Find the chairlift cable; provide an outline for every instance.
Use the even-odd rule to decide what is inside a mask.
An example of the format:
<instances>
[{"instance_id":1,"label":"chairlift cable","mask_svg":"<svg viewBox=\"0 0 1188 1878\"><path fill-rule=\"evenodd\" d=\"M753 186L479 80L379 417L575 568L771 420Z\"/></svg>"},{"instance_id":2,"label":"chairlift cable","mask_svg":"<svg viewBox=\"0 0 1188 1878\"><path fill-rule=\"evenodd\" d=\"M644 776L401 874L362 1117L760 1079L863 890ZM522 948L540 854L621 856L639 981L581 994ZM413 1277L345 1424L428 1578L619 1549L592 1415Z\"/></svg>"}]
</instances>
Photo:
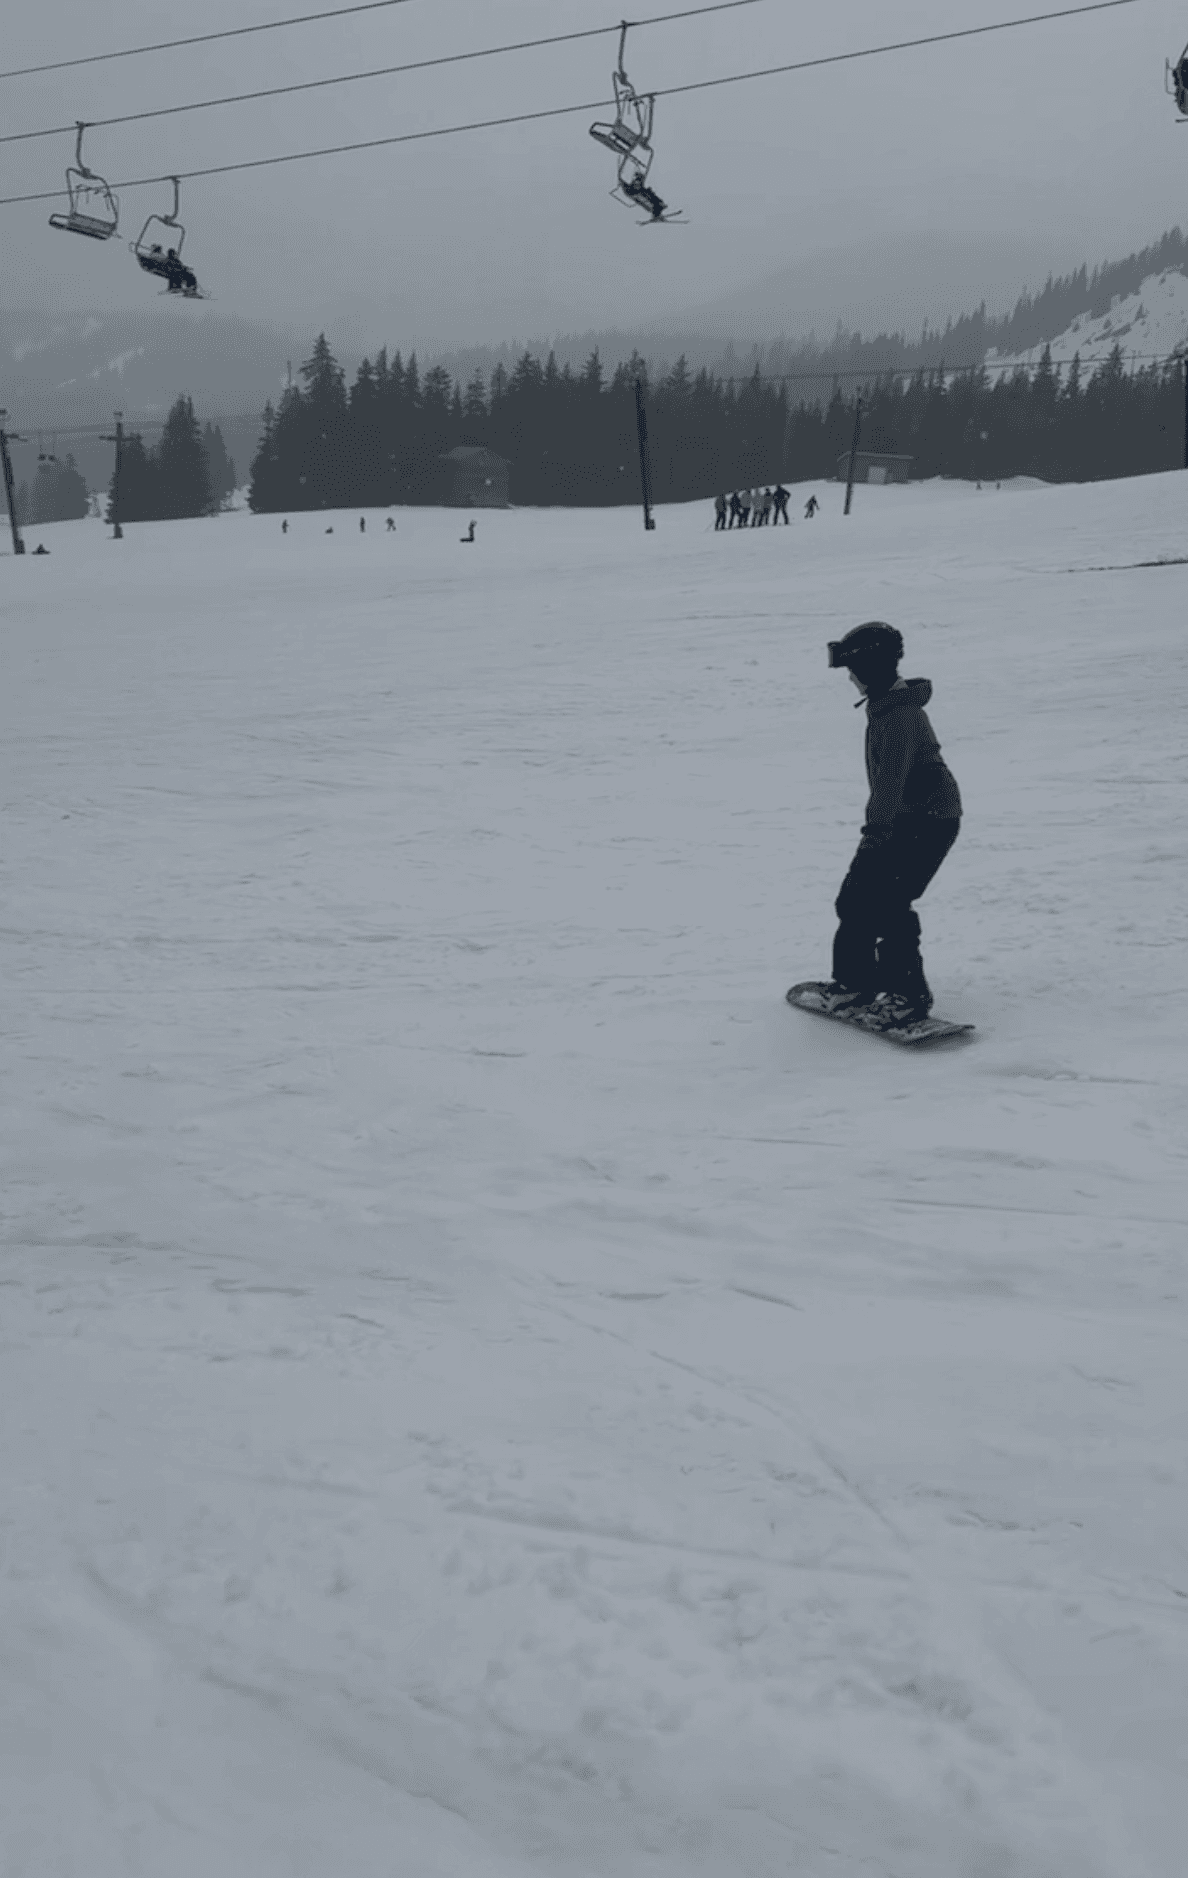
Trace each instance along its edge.
<instances>
[{"instance_id":1,"label":"chairlift cable","mask_svg":"<svg viewBox=\"0 0 1188 1878\"><path fill-rule=\"evenodd\" d=\"M857 368L835 369L825 366L812 370L758 375L759 384L782 384L801 381L860 380L875 386L881 380L936 376L942 369L940 364L867 369ZM982 372L1021 372L1027 375L1038 370L1041 362L985 362L943 367L946 379L952 381ZM52 433L57 440L107 440L105 423L59 428ZM690 376L694 382L703 373L714 387L755 384L757 375L719 375L710 368L700 368ZM1126 353L1125 362L1145 361L1160 364L1185 364L1183 350L1164 354ZM125 436L166 428L164 419L124 417ZM257 423L256 413L221 414L204 420L217 427L238 423L249 417ZM1090 371L1108 361L1081 359L1082 371ZM1063 371L1072 361L1053 361L1053 374ZM655 391L663 381L657 378L650 387ZM36 427L28 423L21 428L27 433Z\"/></svg>"},{"instance_id":2,"label":"chairlift cable","mask_svg":"<svg viewBox=\"0 0 1188 1878\"><path fill-rule=\"evenodd\" d=\"M116 126L213 108L284 96L356 82L489 58L495 56L569 43L621 32L621 20L612 24L445 55L309 81L300 82L101 119L87 119L87 130ZM634 27L652 26L762 3L762 0L713 0L713 3L629 22ZM39 139L75 131L74 123L41 129L0 135L0 144Z\"/></svg>"},{"instance_id":3,"label":"chairlift cable","mask_svg":"<svg viewBox=\"0 0 1188 1878\"><path fill-rule=\"evenodd\" d=\"M817 368L784 373L736 374L721 376L704 367L707 376L714 385L782 384L803 381L816 382L840 380L859 380L874 386L881 381L935 376L943 372L946 380L953 381L981 373L1034 373L1041 368L1042 360L1027 361L1015 360L994 361L986 360L957 365L942 363L836 369L825 365ZM1184 364L1184 353L1151 354L1126 351L1122 363ZM1109 361L1101 358L1087 359L1081 357L1081 371L1091 371ZM1054 376L1073 363L1069 361L1050 361L1050 368Z\"/></svg>"},{"instance_id":4,"label":"chairlift cable","mask_svg":"<svg viewBox=\"0 0 1188 1878\"><path fill-rule=\"evenodd\" d=\"M896 42L655 90L654 97L674 96L775 75L779 75L972 37L1136 4L1138 0L1092 0L1089 4ZM588 112L612 106L615 100L604 98L594 101L343 144L247 160L180 173L180 180L192 180L362 151ZM0 198L0 207L58 199L66 192L57 190ZM117 189L145 186L173 180L171 174L125 179L110 186Z\"/></svg>"},{"instance_id":5,"label":"chairlift cable","mask_svg":"<svg viewBox=\"0 0 1188 1878\"><path fill-rule=\"evenodd\" d=\"M621 21L610 25L532 39L287 85L262 89L102 119L88 119L88 129L103 128L293 94L583 40L620 31ZM1057 18L1132 4L1136 0L1099 0L1095 3L1019 20L966 29L772 68L760 72L735 75L655 92L655 96L671 96L713 85L740 82L749 78L783 73L1017 27ZM634 28L657 25L760 3L760 0L717 0L713 3L629 22ZM0 144L39 139L74 131L73 123L43 129L0 135Z\"/></svg>"},{"instance_id":6,"label":"chairlift cable","mask_svg":"<svg viewBox=\"0 0 1188 1878\"><path fill-rule=\"evenodd\" d=\"M364 3L231 29L128 48L2 72L0 80L47 73L80 66L228 39L407 4L409 0L364 0ZM759 0L718 0L718 4L697 6L680 12L632 22L641 26L759 3ZM544 45L599 35L605 32L619 30L621 22L615 22L614 27L596 28L527 43Z\"/></svg>"},{"instance_id":7,"label":"chairlift cable","mask_svg":"<svg viewBox=\"0 0 1188 1878\"><path fill-rule=\"evenodd\" d=\"M764 77L801 71L899 51L917 48L1020 28L1040 23L1136 4L1138 0L1093 0L1091 3L984 25L954 30L865 48L851 52L831 55L656 90L655 97L670 97Z\"/></svg>"},{"instance_id":8,"label":"chairlift cable","mask_svg":"<svg viewBox=\"0 0 1188 1878\"><path fill-rule=\"evenodd\" d=\"M100 53L0 72L0 80L43 74L86 65L250 35L348 15L370 12L408 3L408 0L360 0L360 3L284 19Z\"/></svg>"}]
</instances>

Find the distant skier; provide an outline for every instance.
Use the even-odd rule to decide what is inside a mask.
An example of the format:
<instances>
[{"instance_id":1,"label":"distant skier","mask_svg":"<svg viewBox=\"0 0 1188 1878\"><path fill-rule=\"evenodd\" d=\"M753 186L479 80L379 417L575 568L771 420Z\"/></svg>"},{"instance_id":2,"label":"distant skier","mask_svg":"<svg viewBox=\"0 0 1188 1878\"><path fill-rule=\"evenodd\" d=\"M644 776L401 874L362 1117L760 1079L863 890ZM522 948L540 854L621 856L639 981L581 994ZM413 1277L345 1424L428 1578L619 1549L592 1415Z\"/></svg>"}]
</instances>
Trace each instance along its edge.
<instances>
[{"instance_id":1,"label":"distant skier","mask_svg":"<svg viewBox=\"0 0 1188 1878\"><path fill-rule=\"evenodd\" d=\"M359 521L359 529L360 533L366 533L366 522L365 517L360 516Z\"/></svg>"},{"instance_id":2,"label":"distant skier","mask_svg":"<svg viewBox=\"0 0 1188 1878\"><path fill-rule=\"evenodd\" d=\"M396 526L394 518L389 515L386 519L386 528L388 532L395 532Z\"/></svg>"},{"instance_id":3,"label":"distant skier","mask_svg":"<svg viewBox=\"0 0 1188 1878\"><path fill-rule=\"evenodd\" d=\"M282 522L282 534L287 535L289 526L286 518Z\"/></svg>"},{"instance_id":4,"label":"distant skier","mask_svg":"<svg viewBox=\"0 0 1188 1878\"><path fill-rule=\"evenodd\" d=\"M462 545L468 545L473 543L475 539L476 523L473 519L469 522L468 534L460 539Z\"/></svg>"},{"instance_id":5,"label":"distant skier","mask_svg":"<svg viewBox=\"0 0 1188 1878\"><path fill-rule=\"evenodd\" d=\"M805 507L804 514L805 519L811 521L814 517L820 505L814 493L810 495Z\"/></svg>"},{"instance_id":6,"label":"distant skier","mask_svg":"<svg viewBox=\"0 0 1188 1878\"><path fill-rule=\"evenodd\" d=\"M751 510L750 492L745 489L739 492L738 528L745 530L748 526L748 520Z\"/></svg>"},{"instance_id":7,"label":"distant skier","mask_svg":"<svg viewBox=\"0 0 1188 1878\"><path fill-rule=\"evenodd\" d=\"M765 526L769 525L773 501L772 491L769 487L765 487L762 494L761 503L761 525Z\"/></svg>"},{"instance_id":8,"label":"distant skier","mask_svg":"<svg viewBox=\"0 0 1188 1878\"><path fill-rule=\"evenodd\" d=\"M774 527L782 519L785 525L789 525L788 505L790 492L779 482L773 492L774 513L772 519Z\"/></svg>"},{"instance_id":9,"label":"distant skier","mask_svg":"<svg viewBox=\"0 0 1188 1878\"><path fill-rule=\"evenodd\" d=\"M727 507L725 493L719 493L715 498L715 532L726 529Z\"/></svg>"},{"instance_id":10,"label":"distant skier","mask_svg":"<svg viewBox=\"0 0 1188 1878\"><path fill-rule=\"evenodd\" d=\"M893 1023L907 1024L927 1015L933 1005L920 954L920 922L911 904L922 895L958 836L962 809L957 783L943 760L925 709L933 691L929 679L903 680L896 670L904 648L901 633L883 622L871 620L829 645L829 666L845 668L868 704L865 756L870 793L859 846L835 903L840 923L833 943L833 981L828 989L836 1010L877 1003Z\"/></svg>"},{"instance_id":11,"label":"distant skier","mask_svg":"<svg viewBox=\"0 0 1188 1878\"><path fill-rule=\"evenodd\" d=\"M729 501L729 509L728 530L734 528L741 515L741 502L737 492L732 492Z\"/></svg>"}]
</instances>

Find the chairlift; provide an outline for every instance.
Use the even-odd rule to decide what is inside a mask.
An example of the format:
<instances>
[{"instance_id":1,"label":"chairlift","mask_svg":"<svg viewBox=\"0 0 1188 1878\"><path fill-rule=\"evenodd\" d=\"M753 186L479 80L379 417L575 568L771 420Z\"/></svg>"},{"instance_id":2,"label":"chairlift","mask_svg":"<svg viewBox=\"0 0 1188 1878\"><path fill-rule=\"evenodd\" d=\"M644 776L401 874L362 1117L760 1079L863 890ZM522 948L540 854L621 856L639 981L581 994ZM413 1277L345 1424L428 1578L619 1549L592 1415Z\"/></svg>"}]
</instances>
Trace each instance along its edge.
<instances>
[{"instance_id":1,"label":"chairlift","mask_svg":"<svg viewBox=\"0 0 1188 1878\"><path fill-rule=\"evenodd\" d=\"M1188 45L1173 66L1172 61L1165 61L1165 87L1168 93L1175 98L1180 121L1188 121Z\"/></svg>"},{"instance_id":2,"label":"chairlift","mask_svg":"<svg viewBox=\"0 0 1188 1878\"><path fill-rule=\"evenodd\" d=\"M180 178L174 176L169 179L173 185L173 204L171 213L150 213L136 240L128 244L142 270L165 280L167 293L187 298L205 297L193 272L180 258L186 231L179 219ZM160 240L149 240L149 234L154 224L170 233ZM167 246L171 235L177 239Z\"/></svg>"},{"instance_id":3,"label":"chairlift","mask_svg":"<svg viewBox=\"0 0 1188 1878\"><path fill-rule=\"evenodd\" d=\"M85 165L82 156L83 135L87 125L82 121L77 121L75 163L66 169L66 182L70 205L68 212L51 214L48 225L66 232L72 232L105 241L118 232L119 207L118 200L104 179Z\"/></svg>"},{"instance_id":4,"label":"chairlift","mask_svg":"<svg viewBox=\"0 0 1188 1878\"><path fill-rule=\"evenodd\" d=\"M637 94L625 71L625 48L629 22L622 21L618 65L612 75L616 107L614 123L596 122L589 127L589 134L615 154L618 159L616 186L609 193L627 206L645 208L649 223L678 220L679 212L672 212L647 182L655 153L651 142L655 105L654 94Z\"/></svg>"}]
</instances>

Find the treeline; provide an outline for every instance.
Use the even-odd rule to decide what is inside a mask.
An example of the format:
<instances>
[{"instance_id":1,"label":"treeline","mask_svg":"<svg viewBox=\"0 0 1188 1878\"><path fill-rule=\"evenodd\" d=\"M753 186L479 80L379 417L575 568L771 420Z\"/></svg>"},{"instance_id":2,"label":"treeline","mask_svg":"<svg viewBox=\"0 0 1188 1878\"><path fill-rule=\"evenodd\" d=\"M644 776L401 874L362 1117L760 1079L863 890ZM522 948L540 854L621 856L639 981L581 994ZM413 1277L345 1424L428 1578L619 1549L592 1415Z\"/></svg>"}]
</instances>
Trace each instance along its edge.
<instances>
[{"instance_id":1,"label":"treeline","mask_svg":"<svg viewBox=\"0 0 1188 1878\"><path fill-rule=\"evenodd\" d=\"M256 512L350 506L438 503L447 500L453 475L444 455L457 446L484 447L512 463L513 500L526 505L597 505L633 500L638 482L635 431L634 380L648 377L645 362L635 355L607 380L596 351L578 374L525 353L510 373L498 365L488 381L477 371L464 387L438 366L421 375L414 352L405 366L399 353L362 360L350 389L323 333L300 370L300 381L264 412L264 433L251 469L249 504ZM717 416L697 393L696 412L704 433L698 443L690 432L684 478L702 487L713 472ZM764 392L744 449L766 460L778 447L785 419L784 405ZM656 390L674 411L694 390L682 368ZM713 402L714 394L703 374L704 396Z\"/></svg>"},{"instance_id":2,"label":"treeline","mask_svg":"<svg viewBox=\"0 0 1188 1878\"><path fill-rule=\"evenodd\" d=\"M688 500L744 485L829 478L852 440L857 392L835 384L792 404L787 385L755 374L739 383L689 371L683 359L654 383L637 355L606 380L596 351L579 373L525 354L510 374L498 366L487 384L477 372L464 388L439 367L420 376L415 358L363 360L351 388L322 334L293 387L264 416L264 433L252 466L249 504L257 512L447 501L451 468L442 458L457 445L486 447L511 462L511 499L521 505L597 506L636 500L639 488L634 389L637 377L645 387L655 499ZM913 456L912 475L999 479L1025 473L1051 481L1102 479L1176 467L1183 461L1184 416L1181 367L1170 363L1127 374L1120 346L1089 375L1075 358L1067 373L1053 367L1048 348L1037 368L996 374L981 367L887 375L863 387L862 448Z\"/></svg>"},{"instance_id":3,"label":"treeline","mask_svg":"<svg viewBox=\"0 0 1188 1878\"><path fill-rule=\"evenodd\" d=\"M864 389L861 440L863 449L911 455L913 479L943 476L973 480L996 480L1026 474L1051 482L1104 480L1182 467L1185 448L1185 400L1183 367L1171 361L1128 374L1119 344L1090 375L1075 356L1066 373L1053 365L1047 346L1036 369L996 373L980 367L949 375L943 369L884 379ZM835 473L838 456L850 446L855 412L853 400L836 391L824 412L800 407L791 415L785 456L786 474L796 479Z\"/></svg>"},{"instance_id":4,"label":"treeline","mask_svg":"<svg viewBox=\"0 0 1188 1878\"><path fill-rule=\"evenodd\" d=\"M86 481L77 468L73 455L68 454L62 462L52 455L40 460L32 485L23 479L16 493L15 505L17 523L22 526L34 526L61 520L79 519L89 514L90 498Z\"/></svg>"},{"instance_id":5,"label":"treeline","mask_svg":"<svg viewBox=\"0 0 1188 1878\"><path fill-rule=\"evenodd\" d=\"M125 434L118 469L114 469L109 489L107 520L123 523L196 517L217 512L236 487L235 467L227 453L219 426L208 423L200 430L190 397L179 397L168 414L159 443L146 449L140 433Z\"/></svg>"}]
</instances>

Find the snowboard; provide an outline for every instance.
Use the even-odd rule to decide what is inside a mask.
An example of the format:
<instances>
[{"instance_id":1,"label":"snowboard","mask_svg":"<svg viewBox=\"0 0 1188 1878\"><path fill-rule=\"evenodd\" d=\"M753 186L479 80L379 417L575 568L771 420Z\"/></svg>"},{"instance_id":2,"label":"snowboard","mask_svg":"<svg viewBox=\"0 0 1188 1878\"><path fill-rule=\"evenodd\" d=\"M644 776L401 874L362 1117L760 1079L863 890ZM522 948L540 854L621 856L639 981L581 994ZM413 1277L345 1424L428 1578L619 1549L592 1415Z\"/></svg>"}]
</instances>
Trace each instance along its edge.
<instances>
[{"instance_id":1,"label":"snowboard","mask_svg":"<svg viewBox=\"0 0 1188 1878\"><path fill-rule=\"evenodd\" d=\"M806 981L790 987L786 995L788 1003L799 1009L824 1016L879 1036L901 1045L918 1045L965 1035L973 1031L974 1024L957 1023L930 1015L909 1024L896 1024L880 1013L876 1005L837 1007L831 999L826 984L816 981Z\"/></svg>"}]
</instances>

